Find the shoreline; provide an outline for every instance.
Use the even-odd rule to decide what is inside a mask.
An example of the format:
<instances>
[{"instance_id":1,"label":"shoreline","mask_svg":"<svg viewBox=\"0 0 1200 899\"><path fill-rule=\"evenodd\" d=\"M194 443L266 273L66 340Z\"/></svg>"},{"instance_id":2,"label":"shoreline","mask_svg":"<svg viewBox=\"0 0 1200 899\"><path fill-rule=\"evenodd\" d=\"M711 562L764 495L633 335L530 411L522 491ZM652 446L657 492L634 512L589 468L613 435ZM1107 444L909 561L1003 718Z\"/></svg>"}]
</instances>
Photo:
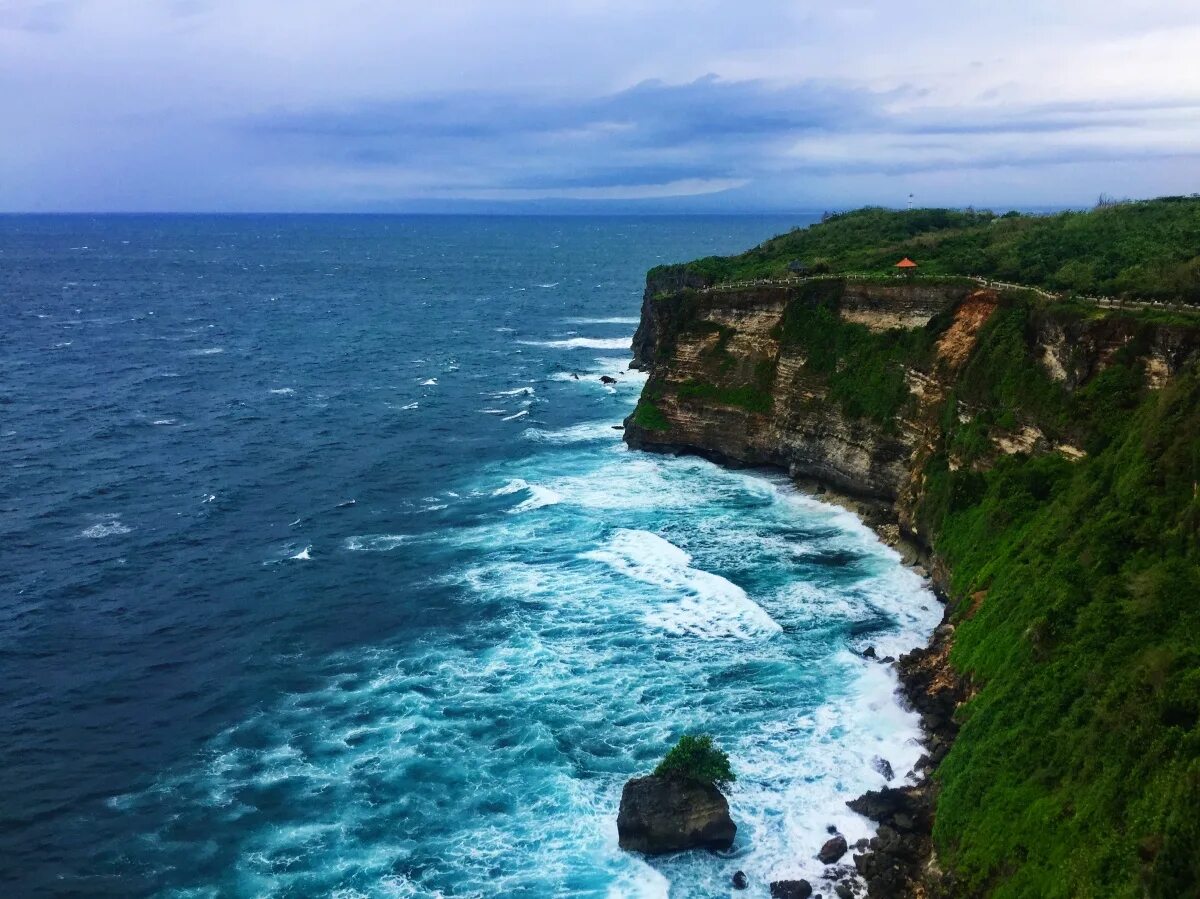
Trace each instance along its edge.
<instances>
[{"instance_id":1,"label":"shoreline","mask_svg":"<svg viewBox=\"0 0 1200 899\"><path fill-rule=\"evenodd\" d=\"M785 474L794 491L810 498L852 513L885 544L900 555L900 564L922 577L942 607L942 618L925 644L914 647L889 664L898 678L897 699L918 715L924 753L911 772L914 784L870 790L845 804L878 826L864 848L861 841L851 844L844 857L828 865L813 891L824 890L841 899L860 896L865 882L867 899L896 899L907 896L927 897L942 894L950 885L949 875L939 868L931 836L938 788L931 776L949 751L958 729L952 713L965 696L965 686L949 664L954 628L948 590L948 572L931 550L902 531L892 503L883 499L856 496L813 478L798 478L779 466L750 466L717 454L686 447L646 446L630 441L627 426L624 438L631 449L677 456L695 455L731 470L757 469Z\"/></svg>"},{"instance_id":2,"label":"shoreline","mask_svg":"<svg viewBox=\"0 0 1200 899\"><path fill-rule=\"evenodd\" d=\"M823 879L840 899L855 895L849 880L866 881L868 899L887 899L904 896L928 896L942 893L949 887L949 876L939 868L932 839L937 793L933 773L949 751L959 728L952 714L965 695L964 686L949 664L954 632L947 571L930 549L903 532L889 501L856 497L814 479L788 476L797 492L850 512L900 556L900 563L925 579L943 611L941 620L925 644L913 648L889 664L897 674L901 703L919 715L924 754L911 771L915 784L871 790L846 803L851 809L876 823L876 834L865 847L851 846L852 867L840 863L827 868Z\"/></svg>"}]
</instances>

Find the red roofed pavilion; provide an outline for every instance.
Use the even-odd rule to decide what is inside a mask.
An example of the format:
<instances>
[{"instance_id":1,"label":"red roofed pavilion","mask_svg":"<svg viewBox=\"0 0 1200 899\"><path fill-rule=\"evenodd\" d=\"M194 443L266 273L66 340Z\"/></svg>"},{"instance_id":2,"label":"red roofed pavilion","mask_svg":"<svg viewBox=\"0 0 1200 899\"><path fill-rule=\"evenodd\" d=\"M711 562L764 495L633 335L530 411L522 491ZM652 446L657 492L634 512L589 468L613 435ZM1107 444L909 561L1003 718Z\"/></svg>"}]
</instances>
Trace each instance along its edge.
<instances>
[{"instance_id":1,"label":"red roofed pavilion","mask_svg":"<svg viewBox=\"0 0 1200 899\"><path fill-rule=\"evenodd\" d=\"M916 269L918 265L906 256L894 266L899 269L906 270Z\"/></svg>"}]
</instances>

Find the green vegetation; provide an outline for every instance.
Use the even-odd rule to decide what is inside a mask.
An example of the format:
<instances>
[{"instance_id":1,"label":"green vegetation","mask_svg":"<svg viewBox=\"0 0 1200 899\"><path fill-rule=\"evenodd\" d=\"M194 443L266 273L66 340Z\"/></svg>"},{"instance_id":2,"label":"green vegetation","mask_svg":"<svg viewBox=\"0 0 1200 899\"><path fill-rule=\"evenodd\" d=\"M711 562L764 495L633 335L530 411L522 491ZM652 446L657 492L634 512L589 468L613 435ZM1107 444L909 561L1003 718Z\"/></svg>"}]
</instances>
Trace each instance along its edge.
<instances>
[{"instance_id":1,"label":"green vegetation","mask_svg":"<svg viewBox=\"0 0 1200 899\"><path fill-rule=\"evenodd\" d=\"M656 776L680 778L706 784L723 785L734 782L736 778L732 770L727 753L714 746L711 736L684 734L653 771Z\"/></svg>"},{"instance_id":2,"label":"green vegetation","mask_svg":"<svg viewBox=\"0 0 1200 899\"><path fill-rule=\"evenodd\" d=\"M1133 340L1105 371L1073 393L1046 377L1032 359L1026 336L1039 309L1019 302L993 315L944 412L945 443L927 466L922 523L953 573L952 592L962 610L951 661L981 689L961 712L962 731L938 775L943 784L934 832L940 856L959 877L962 894L1001 897L1194 896L1200 880L1200 510L1200 383L1195 367L1159 392L1148 391ZM1002 457L988 464L988 430L1017 422L1036 422L1047 434L1074 435L1090 454L1075 464L1053 455ZM979 411L970 421L957 421L958 399Z\"/></svg>"},{"instance_id":3,"label":"green vegetation","mask_svg":"<svg viewBox=\"0 0 1200 899\"><path fill-rule=\"evenodd\" d=\"M752 412L765 413L770 411L772 403L771 394L756 386L720 387L696 381L689 381L678 388L677 395L682 399L695 398L709 399L722 404L740 407Z\"/></svg>"},{"instance_id":4,"label":"green vegetation","mask_svg":"<svg viewBox=\"0 0 1200 899\"><path fill-rule=\"evenodd\" d=\"M633 420L638 425L649 430L660 431L666 431L670 429L670 423L656 403L657 397L643 393L634 412Z\"/></svg>"},{"instance_id":5,"label":"green vegetation","mask_svg":"<svg viewBox=\"0 0 1200 899\"><path fill-rule=\"evenodd\" d=\"M831 397L849 417L865 417L889 429L896 427L896 417L910 397L905 380L905 366L923 364L932 353L938 332L945 327L946 322L941 316L924 329L897 329L885 332L873 332L864 325L843 320L837 309L844 284L838 281L811 281L799 286L796 296L785 309L778 336L785 347L803 349L806 370L825 376Z\"/></svg>"},{"instance_id":6,"label":"green vegetation","mask_svg":"<svg viewBox=\"0 0 1200 899\"><path fill-rule=\"evenodd\" d=\"M905 255L919 262L921 275L977 275L1065 292L1200 301L1200 197L1194 196L1115 204L1088 211L1043 215L995 214L988 211L933 209L902 211L870 208L828 216L820 224L779 236L739 256L706 258L687 264L684 268L711 283L787 275L789 263L800 262L813 271L890 273L895 262Z\"/></svg>"}]
</instances>

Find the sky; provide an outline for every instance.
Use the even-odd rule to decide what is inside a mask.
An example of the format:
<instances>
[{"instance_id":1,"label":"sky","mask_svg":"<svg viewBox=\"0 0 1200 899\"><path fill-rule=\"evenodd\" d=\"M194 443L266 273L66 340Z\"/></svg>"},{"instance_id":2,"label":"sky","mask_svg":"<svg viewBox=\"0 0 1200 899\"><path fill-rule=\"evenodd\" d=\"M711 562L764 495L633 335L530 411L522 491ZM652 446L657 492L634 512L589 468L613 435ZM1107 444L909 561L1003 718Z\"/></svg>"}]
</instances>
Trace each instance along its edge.
<instances>
[{"instance_id":1,"label":"sky","mask_svg":"<svg viewBox=\"0 0 1200 899\"><path fill-rule=\"evenodd\" d=\"M1102 194L1117 198L1200 192L1200 5L1194 0L828 2L801 0L106 0L0 0L0 211L790 212L906 204L1022 208L1089 206Z\"/></svg>"}]
</instances>

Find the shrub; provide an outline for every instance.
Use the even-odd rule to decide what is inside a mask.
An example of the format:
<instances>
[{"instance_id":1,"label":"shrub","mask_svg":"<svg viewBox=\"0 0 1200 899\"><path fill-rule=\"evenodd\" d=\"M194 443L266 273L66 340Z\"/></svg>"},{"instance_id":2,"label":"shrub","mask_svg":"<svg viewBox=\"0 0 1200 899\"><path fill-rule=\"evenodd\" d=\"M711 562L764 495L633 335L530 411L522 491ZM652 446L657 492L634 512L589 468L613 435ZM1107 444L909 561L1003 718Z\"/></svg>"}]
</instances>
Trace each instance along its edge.
<instances>
[{"instance_id":1,"label":"shrub","mask_svg":"<svg viewBox=\"0 0 1200 899\"><path fill-rule=\"evenodd\" d=\"M656 776L673 777L706 784L724 785L736 780L726 753L714 746L711 736L684 734L654 770Z\"/></svg>"}]
</instances>

